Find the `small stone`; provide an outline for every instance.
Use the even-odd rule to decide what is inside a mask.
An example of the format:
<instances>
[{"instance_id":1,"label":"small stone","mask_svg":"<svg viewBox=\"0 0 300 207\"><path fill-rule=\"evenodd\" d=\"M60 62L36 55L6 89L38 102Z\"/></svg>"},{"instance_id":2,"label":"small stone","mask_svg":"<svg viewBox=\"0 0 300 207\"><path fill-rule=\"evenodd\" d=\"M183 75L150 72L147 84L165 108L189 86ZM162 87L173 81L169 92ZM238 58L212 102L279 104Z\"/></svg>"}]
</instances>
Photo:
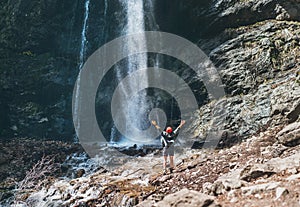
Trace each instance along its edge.
<instances>
[{"instance_id":1,"label":"small stone","mask_svg":"<svg viewBox=\"0 0 300 207\"><path fill-rule=\"evenodd\" d=\"M22 204L16 204L13 206L18 207L26 207L28 205Z\"/></svg>"},{"instance_id":2,"label":"small stone","mask_svg":"<svg viewBox=\"0 0 300 207\"><path fill-rule=\"evenodd\" d=\"M210 195L213 195L212 188L212 183L208 182L207 182L202 185L203 193Z\"/></svg>"},{"instance_id":3,"label":"small stone","mask_svg":"<svg viewBox=\"0 0 300 207\"><path fill-rule=\"evenodd\" d=\"M10 128L14 131L17 131L18 129L19 128L15 125Z\"/></svg>"},{"instance_id":4,"label":"small stone","mask_svg":"<svg viewBox=\"0 0 300 207\"><path fill-rule=\"evenodd\" d=\"M79 169L76 173L76 178L80 178L81 177L85 174L85 170L83 169Z\"/></svg>"},{"instance_id":5,"label":"small stone","mask_svg":"<svg viewBox=\"0 0 300 207\"><path fill-rule=\"evenodd\" d=\"M276 199L274 200L278 200L280 197L287 195L289 193L287 189L282 187L278 187L276 190Z\"/></svg>"},{"instance_id":6,"label":"small stone","mask_svg":"<svg viewBox=\"0 0 300 207\"><path fill-rule=\"evenodd\" d=\"M232 190L228 192L227 196L231 198L236 197L235 192L236 194L236 190Z\"/></svg>"},{"instance_id":7,"label":"small stone","mask_svg":"<svg viewBox=\"0 0 300 207\"><path fill-rule=\"evenodd\" d=\"M229 168L232 169L236 167L237 163L238 162L231 162L233 163L229 163Z\"/></svg>"},{"instance_id":8,"label":"small stone","mask_svg":"<svg viewBox=\"0 0 300 207\"><path fill-rule=\"evenodd\" d=\"M230 201L232 203L236 203L239 199L237 197L233 197Z\"/></svg>"},{"instance_id":9,"label":"small stone","mask_svg":"<svg viewBox=\"0 0 300 207\"><path fill-rule=\"evenodd\" d=\"M166 176L162 176L159 180L160 183L162 183L168 180L173 176L170 175L164 175Z\"/></svg>"},{"instance_id":10,"label":"small stone","mask_svg":"<svg viewBox=\"0 0 300 207\"><path fill-rule=\"evenodd\" d=\"M285 179L288 181L293 181L299 179L300 179L300 174L294 174L296 175L292 175Z\"/></svg>"},{"instance_id":11,"label":"small stone","mask_svg":"<svg viewBox=\"0 0 300 207\"><path fill-rule=\"evenodd\" d=\"M262 195L260 194L255 194L254 196L255 198L262 199Z\"/></svg>"},{"instance_id":12,"label":"small stone","mask_svg":"<svg viewBox=\"0 0 300 207\"><path fill-rule=\"evenodd\" d=\"M155 201L151 200L146 200L142 202L137 205L137 207L151 207L155 206L156 202L155 204Z\"/></svg>"},{"instance_id":13,"label":"small stone","mask_svg":"<svg viewBox=\"0 0 300 207\"><path fill-rule=\"evenodd\" d=\"M287 172L287 173L292 174L297 174L298 172L296 168L290 168L292 169L288 169Z\"/></svg>"},{"instance_id":14,"label":"small stone","mask_svg":"<svg viewBox=\"0 0 300 207\"><path fill-rule=\"evenodd\" d=\"M241 189L243 194L248 195L252 195L260 193L266 191L272 190L276 188L277 188L280 183L278 182L271 182L273 183L268 183L262 184L246 187L242 187Z\"/></svg>"}]
</instances>

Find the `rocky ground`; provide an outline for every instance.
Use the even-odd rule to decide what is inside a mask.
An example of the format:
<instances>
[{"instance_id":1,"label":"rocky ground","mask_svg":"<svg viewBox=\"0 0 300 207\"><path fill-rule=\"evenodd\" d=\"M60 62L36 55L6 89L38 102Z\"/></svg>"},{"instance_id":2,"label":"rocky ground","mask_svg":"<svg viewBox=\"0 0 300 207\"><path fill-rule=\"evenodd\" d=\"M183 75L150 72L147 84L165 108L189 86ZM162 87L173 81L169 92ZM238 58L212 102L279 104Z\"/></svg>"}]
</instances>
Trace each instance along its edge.
<instances>
[{"instance_id":1,"label":"rocky ground","mask_svg":"<svg viewBox=\"0 0 300 207\"><path fill-rule=\"evenodd\" d=\"M1 151L0 154L0 201L6 199L12 195L11 190L16 189L16 184L22 180L25 176L27 172L31 170L43 157L49 160L54 163L62 163L70 156L75 153L79 154L83 152L83 150L80 145L76 144L63 142L59 141L40 140L27 138L14 138L16 139L1 141L0 144ZM56 176L66 174L68 170L68 166L56 165L52 173L47 175Z\"/></svg>"},{"instance_id":2,"label":"rocky ground","mask_svg":"<svg viewBox=\"0 0 300 207\"><path fill-rule=\"evenodd\" d=\"M177 164L175 172L164 175L161 170L162 157L153 155L131 159L120 167L113 169L98 168L98 171L89 175L72 179L56 179L50 184L37 189L23 189L15 193L15 204L21 206L136 206L144 207L151 206L244 206L300 206L299 194L300 190L299 180L300 176L300 121L288 125L269 128L265 131L256 134L238 144L231 147L217 150L210 149L186 150L181 153L177 153Z\"/></svg>"}]
</instances>

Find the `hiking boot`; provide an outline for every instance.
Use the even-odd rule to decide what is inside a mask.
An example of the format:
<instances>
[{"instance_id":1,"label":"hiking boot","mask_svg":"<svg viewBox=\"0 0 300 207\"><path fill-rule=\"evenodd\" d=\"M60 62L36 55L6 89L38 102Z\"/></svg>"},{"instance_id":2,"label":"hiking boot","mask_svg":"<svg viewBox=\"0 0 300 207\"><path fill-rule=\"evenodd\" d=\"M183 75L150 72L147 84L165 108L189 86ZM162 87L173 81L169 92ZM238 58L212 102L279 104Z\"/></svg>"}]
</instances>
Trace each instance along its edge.
<instances>
[{"instance_id":1,"label":"hiking boot","mask_svg":"<svg viewBox=\"0 0 300 207\"><path fill-rule=\"evenodd\" d=\"M174 168L170 168L170 173L173 173Z\"/></svg>"}]
</instances>

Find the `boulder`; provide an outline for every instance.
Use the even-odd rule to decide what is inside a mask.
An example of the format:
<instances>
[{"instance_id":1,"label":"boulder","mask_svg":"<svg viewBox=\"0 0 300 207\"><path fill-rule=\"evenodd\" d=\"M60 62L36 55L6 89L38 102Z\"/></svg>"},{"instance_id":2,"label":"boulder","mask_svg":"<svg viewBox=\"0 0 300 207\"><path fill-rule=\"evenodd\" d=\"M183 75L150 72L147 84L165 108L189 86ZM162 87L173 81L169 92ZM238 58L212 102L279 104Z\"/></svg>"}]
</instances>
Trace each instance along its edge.
<instances>
[{"instance_id":1,"label":"boulder","mask_svg":"<svg viewBox=\"0 0 300 207\"><path fill-rule=\"evenodd\" d=\"M255 164L246 166L242 171L241 170L240 177L241 179L246 181L250 181L266 175L267 176L269 176L276 173L279 173L286 170L294 168L300 165L300 154L299 152L295 154L285 158L274 158L265 163L261 164Z\"/></svg>"},{"instance_id":2,"label":"boulder","mask_svg":"<svg viewBox=\"0 0 300 207\"><path fill-rule=\"evenodd\" d=\"M170 194L165 197L162 201L158 202L155 206L161 206L168 207L175 206L179 207L180 206L185 207L183 206L196 207L209 207L218 206L214 201L215 197L211 196L195 191L186 189L182 189L182 190L173 194Z\"/></svg>"},{"instance_id":3,"label":"boulder","mask_svg":"<svg viewBox=\"0 0 300 207\"><path fill-rule=\"evenodd\" d=\"M155 201L153 200L146 200L142 202L137 205L136 207L152 207L156 205Z\"/></svg>"},{"instance_id":4,"label":"boulder","mask_svg":"<svg viewBox=\"0 0 300 207\"><path fill-rule=\"evenodd\" d=\"M300 174L296 174L292 175L285 179L290 182L293 181L298 181L296 180L300 179Z\"/></svg>"},{"instance_id":5,"label":"boulder","mask_svg":"<svg viewBox=\"0 0 300 207\"><path fill-rule=\"evenodd\" d=\"M292 107L289 113L287 114L287 118L288 118L290 123L295 122L300 116L299 117L300 113L300 99L298 99L298 103L295 103Z\"/></svg>"},{"instance_id":6,"label":"boulder","mask_svg":"<svg viewBox=\"0 0 300 207\"><path fill-rule=\"evenodd\" d=\"M267 183L256 185L246 187L242 187L241 189L243 194L250 195L251 195L267 191L272 190L273 190L278 187L280 183L278 182L269 182L271 183Z\"/></svg>"},{"instance_id":7,"label":"boulder","mask_svg":"<svg viewBox=\"0 0 300 207\"><path fill-rule=\"evenodd\" d=\"M280 187L279 186L276 190L276 200L288 194L289 192L286 188Z\"/></svg>"},{"instance_id":8,"label":"boulder","mask_svg":"<svg viewBox=\"0 0 300 207\"><path fill-rule=\"evenodd\" d=\"M269 176L275 173L276 169L275 171L274 166L266 164L255 164L253 165L249 165L244 168L241 172L240 177L241 179L249 182L250 181L266 175Z\"/></svg>"},{"instance_id":9,"label":"boulder","mask_svg":"<svg viewBox=\"0 0 300 207\"><path fill-rule=\"evenodd\" d=\"M272 93L270 97L271 110L270 114L273 120L273 121L276 125L280 125L285 122L291 123L296 121L299 115L299 113L300 107L299 109L300 101L300 92L299 87L296 86L295 82L296 78L295 74L298 69L297 69L292 73L294 73L281 78L281 80L277 79L272 85ZM284 119L280 119L280 117L284 117Z\"/></svg>"},{"instance_id":10,"label":"boulder","mask_svg":"<svg viewBox=\"0 0 300 207\"><path fill-rule=\"evenodd\" d=\"M218 195L223 194L227 191L228 191L240 188L245 185L245 181L241 180L240 177L241 170L239 169L238 169L221 176L212 184L208 183L205 183L203 186L203 191L210 195Z\"/></svg>"},{"instance_id":11,"label":"boulder","mask_svg":"<svg viewBox=\"0 0 300 207\"><path fill-rule=\"evenodd\" d=\"M300 144L300 122L296 122L288 125L277 134L276 137L281 144L288 146L294 146Z\"/></svg>"},{"instance_id":12,"label":"boulder","mask_svg":"<svg viewBox=\"0 0 300 207\"><path fill-rule=\"evenodd\" d=\"M242 170L235 170L225 175L221 176L218 180L222 182L222 186L223 185L225 190L230 190L239 188L243 186L245 182L239 179L239 175L241 171Z\"/></svg>"}]
</instances>

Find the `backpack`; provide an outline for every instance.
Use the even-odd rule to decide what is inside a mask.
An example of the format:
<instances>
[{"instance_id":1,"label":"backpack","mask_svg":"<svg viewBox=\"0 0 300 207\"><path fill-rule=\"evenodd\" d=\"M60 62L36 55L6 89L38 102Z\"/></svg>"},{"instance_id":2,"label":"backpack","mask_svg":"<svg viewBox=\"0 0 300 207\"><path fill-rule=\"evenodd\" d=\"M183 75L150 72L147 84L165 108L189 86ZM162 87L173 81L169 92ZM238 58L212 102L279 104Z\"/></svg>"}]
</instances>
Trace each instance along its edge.
<instances>
[{"instance_id":1,"label":"backpack","mask_svg":"<svg viewBox=\"0 0 300 207\"><path fill-rule=\"evenodd\" d=\"M169 147L174 143L175 139L175 134L171 134L171 135L167 133L165 133L163 132L161 136L161 142L163 147Z\"/></svg>"}]
</instances>

